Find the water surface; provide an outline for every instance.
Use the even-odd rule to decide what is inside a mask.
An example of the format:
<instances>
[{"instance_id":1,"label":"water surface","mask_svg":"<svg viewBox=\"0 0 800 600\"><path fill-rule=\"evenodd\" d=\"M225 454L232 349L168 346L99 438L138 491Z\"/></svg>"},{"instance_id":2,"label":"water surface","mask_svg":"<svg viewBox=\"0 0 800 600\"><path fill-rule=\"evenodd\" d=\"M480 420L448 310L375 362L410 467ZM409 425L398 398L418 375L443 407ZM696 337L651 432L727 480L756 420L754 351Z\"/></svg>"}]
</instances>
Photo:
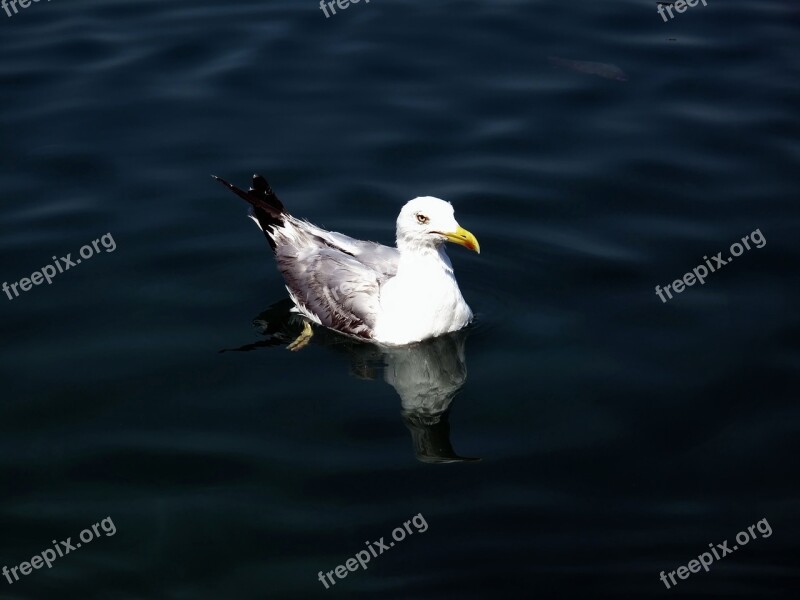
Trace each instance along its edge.
<instances>
[{"instance_id":1,"label":"water surface","mask_svg":"<svg viewBox=\"0 0 800 600\"><path fill-rule=\"evenodd\" d=\"M0 578L3 599L66 597L88 599L526 598L795 597L798 585L797 370L798 158L798 10L786 0L708 2L663 23L653 2L379 1L354 5L327 19L312 0L154 2L77 0L34 4L8 19L0 11L0 208L2 281L14 282L109 232L118 245L11 301L0 295L3 400L0 404L0 558L9 568L110 515L118 529L11 585ZM462 334L391 353L320 335L299 354L282 349L297 324L285 321L285 293L263 238L246 216L244 205L210 178L212 173L244 185L253 172L263 173L292 213L354 236L392 244L394 219L405 200L425 194L446 198L482 245L481 256L453 247L449 254L478 322ZM667 590L658 578L765 517L775 531ZM328 590L316 579L418 513L429 525ZM653 293L758 228L768 240L665 304ZM616 66L626 81L552 64L551 57Z\"/></svg>"}]
</instances>

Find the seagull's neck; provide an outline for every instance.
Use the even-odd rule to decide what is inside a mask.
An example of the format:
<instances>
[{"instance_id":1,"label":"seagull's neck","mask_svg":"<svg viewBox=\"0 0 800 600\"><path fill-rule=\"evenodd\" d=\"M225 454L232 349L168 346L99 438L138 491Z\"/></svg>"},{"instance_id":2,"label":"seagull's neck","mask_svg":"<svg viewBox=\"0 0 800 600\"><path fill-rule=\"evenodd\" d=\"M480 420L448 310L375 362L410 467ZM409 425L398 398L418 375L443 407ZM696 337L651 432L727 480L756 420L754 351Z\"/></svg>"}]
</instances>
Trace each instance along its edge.
<instances>
[{"instance_id":1,"label":"seagull's neck","mask_svg":"<svg viewBox=\"0 0 800 600\"><path fill-rule=\"evenodd\" d=\"M411 246L399 247L400 255L397 274L404 277L412 276L416 273L430 272L432 270L441 270L444 274L452 276L453 271L452 264L445 250L444 245L436 246Z\"/></svg>"}]
</instances>

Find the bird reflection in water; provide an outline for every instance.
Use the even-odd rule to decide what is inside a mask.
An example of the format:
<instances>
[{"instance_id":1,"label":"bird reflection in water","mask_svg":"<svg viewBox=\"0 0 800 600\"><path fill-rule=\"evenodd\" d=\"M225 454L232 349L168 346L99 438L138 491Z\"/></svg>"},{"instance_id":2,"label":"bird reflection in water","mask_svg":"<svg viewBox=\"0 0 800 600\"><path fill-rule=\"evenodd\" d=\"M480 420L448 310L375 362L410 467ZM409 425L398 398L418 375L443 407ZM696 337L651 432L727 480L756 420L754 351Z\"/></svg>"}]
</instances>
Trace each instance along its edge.
<instances>
[{"instance_id":1,"label":"bird reflection in water","mask_svg":"<svg viewBox=\"0 0 800 600\"><path fill-rule=\"evenodd\" d=\"M351 372L359 378L373 380L382 371L384 380L395 389L401 399L402 417L411 434L417 460L428 463L472 462L480 459L459 456L455 451L450 440L449 412L453 399L466 381L465 342L468 333L466 329L406 346L386 347L356 341L320 327L312 342L346 354L349 358ZM303 325L302 320L290 310L294 304L287 299L269 307L254 319L254 325L264 339L228 351L249 351L264 347L286 346L294 341Z\"/></svg>"}]
</instances>

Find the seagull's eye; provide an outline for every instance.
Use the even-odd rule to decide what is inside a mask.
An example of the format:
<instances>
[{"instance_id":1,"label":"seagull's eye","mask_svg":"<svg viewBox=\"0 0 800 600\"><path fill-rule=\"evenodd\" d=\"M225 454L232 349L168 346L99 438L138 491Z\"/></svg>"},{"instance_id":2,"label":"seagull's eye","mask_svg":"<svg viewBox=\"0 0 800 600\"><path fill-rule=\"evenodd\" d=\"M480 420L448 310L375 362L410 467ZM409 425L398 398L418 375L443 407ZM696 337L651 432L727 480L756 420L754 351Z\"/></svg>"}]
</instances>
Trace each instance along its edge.
<instances>
[{"instance_id":1,"label":"seagull's eye","mask_svg":"<svg viewBox=\"0 0 800 600\"><path fill-rule=\"evenodd\" d=\"M429 218L426 216L422 214L418 214L416 215L417 221L421 224L426 224L429 222Z\"/></svg>"}]
</instances>

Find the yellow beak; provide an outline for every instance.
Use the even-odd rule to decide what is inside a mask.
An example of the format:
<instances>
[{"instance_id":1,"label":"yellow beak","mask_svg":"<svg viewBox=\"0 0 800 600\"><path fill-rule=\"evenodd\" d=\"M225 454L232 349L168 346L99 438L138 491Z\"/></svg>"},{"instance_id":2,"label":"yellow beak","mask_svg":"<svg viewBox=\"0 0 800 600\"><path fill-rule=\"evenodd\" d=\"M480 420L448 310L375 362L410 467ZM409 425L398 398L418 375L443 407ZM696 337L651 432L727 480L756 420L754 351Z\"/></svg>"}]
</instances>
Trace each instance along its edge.
<instances>
[{"instance_id":1,"label":"yellow beak","mask_svg":"<svg viewBox=\"0 0 800 600\"><path fill-rule=\"evenodd\" d=\"M465 229L459 226L454 233L445 233L443 234L449 241L463 246L480 254L480 246L478 241L472 233Z\"/></svg>"}]
</instances>

